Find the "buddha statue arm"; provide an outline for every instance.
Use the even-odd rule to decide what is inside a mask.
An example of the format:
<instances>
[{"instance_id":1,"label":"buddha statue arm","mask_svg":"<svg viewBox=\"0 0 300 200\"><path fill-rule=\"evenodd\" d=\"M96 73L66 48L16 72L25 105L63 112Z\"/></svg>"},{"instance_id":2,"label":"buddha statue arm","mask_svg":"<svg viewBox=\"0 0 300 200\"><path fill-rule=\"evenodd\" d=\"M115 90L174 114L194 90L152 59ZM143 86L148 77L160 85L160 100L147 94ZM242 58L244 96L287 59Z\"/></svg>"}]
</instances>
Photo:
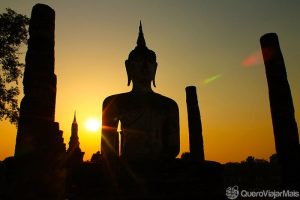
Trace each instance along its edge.
<instances>
[{"instance_id":1,"label":"buddha statue arm","mask_svg":"<svg viewBox=\"0 0 300 200\"><path fill-rule=\"evenodd\" d=\"M175 157L179 154L180 148L180 138L179 119L179 112L177 104L174 102L173 101L171 105L170 103L168 118L167 129L166 131L167 135L165 143L164 157L169 158L177 158Z\"/></svg>"},{"instance_id":2,"label":"buddha statue arm","mask_svg":"<svg viewBox=\"0 0 300 200\"><path fill-rule=\"evenodd\" d=\"M104 159L109 160L111 160L119 155L119 151L118 134L117 129L118 123L117 112L117 108L115 104L115 99L109 97L104 100L103 104L102 113L102 126L101 147L101 151L104 157Z\"/></svg>"}]
</instances>

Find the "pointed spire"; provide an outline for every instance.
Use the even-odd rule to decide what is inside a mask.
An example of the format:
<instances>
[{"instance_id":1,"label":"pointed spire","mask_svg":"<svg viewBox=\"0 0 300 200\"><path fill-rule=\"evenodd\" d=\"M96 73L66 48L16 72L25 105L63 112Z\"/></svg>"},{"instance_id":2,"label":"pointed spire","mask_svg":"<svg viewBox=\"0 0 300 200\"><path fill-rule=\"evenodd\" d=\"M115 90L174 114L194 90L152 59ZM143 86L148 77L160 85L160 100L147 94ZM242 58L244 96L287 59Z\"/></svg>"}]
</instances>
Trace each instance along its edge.
<instances>
[{"instance_id":1,"label":"pointed spire","mask_svg":"<svg viewBox=\"0 0 300 200\"><path fill-rule=\"evenodd\" d=\"M137 46L145 47L146 45L146 44L143 33L141 20L140 19L139 32L139 33L137 41Z\"/></svg>"},{"instance_id":2,"label":"pointed spire","mask_svg":"<svg viewBox=\"0 0 300 200\"><path fill-rule=\"evenodd\" d=\"M77 123L76 120L76 111L75 109L74 116L73 123Z\"/></svg>"}]
</instances>

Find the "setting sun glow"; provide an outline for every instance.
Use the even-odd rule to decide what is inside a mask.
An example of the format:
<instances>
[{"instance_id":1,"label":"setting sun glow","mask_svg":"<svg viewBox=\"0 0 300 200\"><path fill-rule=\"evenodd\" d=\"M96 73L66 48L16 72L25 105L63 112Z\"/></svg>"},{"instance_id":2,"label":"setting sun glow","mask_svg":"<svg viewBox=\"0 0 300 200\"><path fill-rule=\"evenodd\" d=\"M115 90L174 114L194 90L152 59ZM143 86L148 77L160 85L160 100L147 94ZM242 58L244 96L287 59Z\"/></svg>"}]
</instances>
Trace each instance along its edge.
<instances>
[{"instance_id":1,"label":"setting sun glow","mask_svg":"<svg viewBox=\"0 0 300 200\"><path fill-rule=\"evenodd\" d=\"M86 120L85 126L87 130L91 132L95 132L99 130L100 126L100 121L98 119L94 118L90 118Z\"/></svg>"}]
</instances>

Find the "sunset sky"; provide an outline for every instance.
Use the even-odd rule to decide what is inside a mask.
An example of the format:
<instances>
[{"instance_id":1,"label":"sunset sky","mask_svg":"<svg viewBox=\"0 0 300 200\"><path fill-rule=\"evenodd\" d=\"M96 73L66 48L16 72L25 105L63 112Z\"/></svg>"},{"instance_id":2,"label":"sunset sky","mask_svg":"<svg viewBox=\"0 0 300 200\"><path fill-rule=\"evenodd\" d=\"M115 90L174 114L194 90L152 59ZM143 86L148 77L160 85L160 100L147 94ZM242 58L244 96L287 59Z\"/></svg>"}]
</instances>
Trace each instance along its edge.
<instances>
[{"instance_id":1,"label":"sunset sky","mask_svg":"<svg viewBox=\"0 0 300 200\"><path fill-rule=\"evenodd\" d=\"M179 104L180 121L181 153L189 151L188 140L187 113L185 98L185 86L196 85L202 122L204 143L205 158L223 163L231 161L240 161L251 155L257 158L267 159L275 152L275 148L264 65L261 56L259 40L264 33L274 32L278 34L294 102L296 119L300 124L300 21L300 1L288 0L253 0L249 1L235 0L222 1L218 0L105 0L40 1L22 0L0 0L0 13L4 12L6 8L10 8L29 17L33 6L37 3L45 3L54 9L56 13L55 48L55 73L57 77L56 117L55 121L59 122L67 148L69 141L74 112L76 110L79 129L80 148L85 152L84 160L90 160L92 154L100 150L101 131L92 132L86 128L86 122L90 117L101 121L101 109L104 98L113 94L130 91L132 86L128 87L124 63L129 53L136 45L139 21L142 20L144 34L148 48L156 52L158 67L154 91L175 100ZM17 129L6 121L0 121L0 160L13 155Z\"/></svg>"}]
</instances>

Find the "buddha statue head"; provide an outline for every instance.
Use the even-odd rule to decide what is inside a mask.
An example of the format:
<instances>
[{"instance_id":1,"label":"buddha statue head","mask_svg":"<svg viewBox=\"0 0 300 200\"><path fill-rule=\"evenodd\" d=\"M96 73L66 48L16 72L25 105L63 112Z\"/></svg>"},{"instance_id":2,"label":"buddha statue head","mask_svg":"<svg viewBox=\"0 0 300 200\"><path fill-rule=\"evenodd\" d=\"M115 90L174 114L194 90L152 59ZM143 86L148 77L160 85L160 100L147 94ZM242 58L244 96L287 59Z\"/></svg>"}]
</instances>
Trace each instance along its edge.
<instances>
[{"instance_id":1,"label":"buddha statue head","mask_svg":"<svg viewBox=\"0 0 300 200\"><path fill-rule=\"evenodd\" d=\"M155 52L147 48L143 33L142 28L141 22L140 21L138 40L137 38L137 45L134 50L131 51L129 55L127 60L125 62L126 70L128 78L128 87L130 84L132 80L133 84L133 85L138 84L144 86L150 85L150 89L151 87L151 82L153 82L154 87L156 87L155 80L155 76L157 67L156 56Z\"/></svg>"}]
</instances>

